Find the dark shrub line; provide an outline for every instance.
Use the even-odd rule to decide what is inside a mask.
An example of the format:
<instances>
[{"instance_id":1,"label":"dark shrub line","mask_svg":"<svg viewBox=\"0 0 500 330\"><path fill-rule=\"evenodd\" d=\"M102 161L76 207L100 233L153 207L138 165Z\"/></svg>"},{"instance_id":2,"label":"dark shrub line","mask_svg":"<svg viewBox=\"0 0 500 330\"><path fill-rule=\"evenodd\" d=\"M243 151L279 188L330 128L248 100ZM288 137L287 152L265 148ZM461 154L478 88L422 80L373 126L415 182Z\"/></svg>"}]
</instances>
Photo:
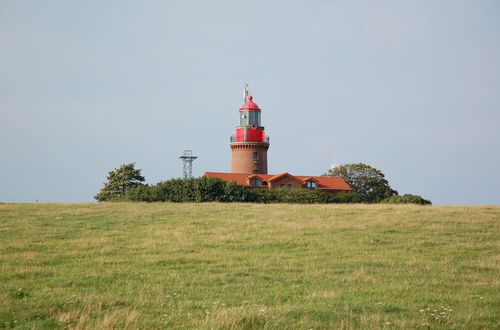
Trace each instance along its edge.
<instances>
[{"instance_id":1,"label":"dark shrub line","mask_svg":"<svg viewBox=\"0 0 500 330\"><path fill-rule=\"evenodd\" d=\"M130 189L121 197L113 200L128 201L155 202L243 202L266 203L288 203L311 204L340 203L359 203L363 202L362 196L358 193L354 192L348 193L342 192L333 198L320 190L312 189L252 189L233 183L229 183L218 178L214 178L200 177L202 178L184 179L173 179L161 182L154 185L139 185ZM385 203L412 203L424 205L430 203L419 196L409 195L402 196L393 196L383 201Z\"/></svg>"},{"instance_id":2,"label":"dark shrub line","mask_svg":"<svg viewBox=\"0 0 500 330\"><path fill-rule=\"evenodd\" d=\"M175 179L164 181L154 185L141 185L133 188L126 192L122 197L114 200L154 202L244 202L269 203L329 203L333 201L330 196L319 190L305 189L255 189L251 190L235 183L229 183L218 178L214 178L200 177L202 178L184 179Z\"/></svg>"},{"instance_id":3,"label":"dark shrub line","mask_svg":"<svg viewBox=\"0 0 500 330\"><path fill-rule=\"evenodd\" d=\"M421 197L421 196L409 194L406 194L401 196L399 195L395 195L385 199L381 201L381 203L394 204L413 204L424 205L428 205L432 204L430 200L427 200Z\"/></svg>"}]
</instances>

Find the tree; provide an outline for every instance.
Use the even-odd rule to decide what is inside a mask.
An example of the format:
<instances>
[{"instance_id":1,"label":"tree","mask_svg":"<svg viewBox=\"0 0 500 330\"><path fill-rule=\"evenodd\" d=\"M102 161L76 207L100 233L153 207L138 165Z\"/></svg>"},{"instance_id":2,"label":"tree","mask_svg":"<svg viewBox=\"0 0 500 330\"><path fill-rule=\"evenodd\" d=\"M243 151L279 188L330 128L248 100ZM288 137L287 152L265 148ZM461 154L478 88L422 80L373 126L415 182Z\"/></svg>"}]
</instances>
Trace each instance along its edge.
<instances>
[{"instance_id":1,"label":"tree","mask_svg":"<svg viewBox=\"0 0 500 330\"><path fill-rule=\"evenodd\" d=\"M346 164L335 167L329 170L326 176L340 176L352 187L353 191L361 196L363 202L373 203L379 202L383 200L399 193L391 188L383 173L379 170L365 164L359 163L357 164Z\"/></svg>"},{"instance_id":2,"label":"tree","mask_svg":"<svg viewBox=\"0 0 500 330\"><path fill-rule=\"evenodd\" d=\"M141 176L141 169L134 169L135 163L130 163L128 164L122 164L119 168L109 172L107 178L108 181L104 184L104 186L99 193L94 196L95 199L99 201L104 201L115 200L123 197L126 192L135 187L143 184L141 183L145 180L143 176Z\"/></svg>"}]
</instances>

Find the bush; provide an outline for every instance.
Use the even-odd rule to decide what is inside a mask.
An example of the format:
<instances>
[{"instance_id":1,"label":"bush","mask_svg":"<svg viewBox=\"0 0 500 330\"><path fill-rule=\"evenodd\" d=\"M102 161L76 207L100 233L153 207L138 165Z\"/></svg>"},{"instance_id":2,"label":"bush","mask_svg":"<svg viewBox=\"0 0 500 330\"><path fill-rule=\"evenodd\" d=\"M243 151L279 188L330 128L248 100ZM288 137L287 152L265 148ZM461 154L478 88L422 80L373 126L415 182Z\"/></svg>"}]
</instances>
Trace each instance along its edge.
<instances>
[{"instance_id":1,"label":"bush","mask_svg":"<svg viewBox=\"0 0 500 330\"><path fill-rule=\"evenodd\" d=\"M191 179L175 179L164 181L152 186L142 186L133 188L125 195L123 199L133 201L160 202L170 201L171 202L201 202L224 201L226 193L226 186L228 185L223 179L202 177Z\"/></svg>"},{"instance_id":2,"label":"bush","mask_svg":"<svg viewBox=\"0 0 500 330\"><path fill-rule=\"evenodd\" d=\"M161 182L155 185L143 185L137 186L129 190L120 200L151 202L212 202L216 201L221 202L247 202L270 203L327 203L331 202L330 196L319 190L307 189L258 189L250 190L246 187L234 183L228 183L218 178L212 178L203 177L191 179L174 179Z\"/></svg>"},{"instance_id":3,"label":"bush","mask_svg":"<svg viewBox=\"0 0 500 330\"><path fill-rule=\"evenodd\" d=\"M223 201L226 194L226 190L227 182L217 178L202 177L198 179L193 179L194 187L194 202L202 202Z\"/></svg>"},{"instance_id":4,"label":"bush","mask_svg":"<svg viewBox=\"0 0 500 330\"><path fill-rule=\"evenodd\" d=\"M270 189L262 188L250 190L246 187L234 183L230 183L218 178L214 178L200 177L202 178L184 179L174 179L161 182L155 185L139 185L132 188L123 196L117 200L137 201L146 202L246 202L269 203L293 203L310 204L314 203L318 204L329 203L363 203L363 196L355 192L342 192L338 194L333 198L320 190L314 189ZM428 205L432 202L416 195L406 194L402 196L394 195L381 201L382 203L395 204L409 204Z\"/></svg>"},{"instance_id":5,"label":"bush","mask_svg":"<svg viewBox=\"0 0 500 330\"><path fill-rule=\"evenodd\" d=\"M421 196L409 194L406 194L402 196L397 195L393 196L392 196L381 201L381 203L394 204L413 204L424 205L428 205L432 204L430 200L427 200L421 197Z\"/></svg>"},{"instance_id":6,"label":"bush","mask_svg":"<svg viewBox=\"0 0 500 330\"><path fill-rule=\"evenodd\" d=\"M249 189L241 185L239 185L234 182L225 184L223 197L220 201L227 202L249 202L254 201L254 197L251 193Z\"/></svg>"},{"instance_id":7,"label":"bush","mask_svg":"<svg viewBox=\"0 0 500 330\"><path fill-rule=\"evenodd\" d=\"M352 192L341 192L336 195L333 199L334 204L335 203L362 203L363 201L363 196L360 194L356 192L350 191Z\"/></svg>"},{"instance_id":8,"label":"bush","mask_svg":"<svg viewBox=\"0 0 500 330\"><path fill-rule=\"evenodd\" d=\"M253 201L260 203L293 203L310 204L315 203L319 204L332 202L330 196L319 190L309 189L267 189L263 188L261 189L256 189L252 191L253 197Z\"/></svg>"},{"instance_id":9,"label":"bush","mask_svg":"<svg viewBox=\"0 0 500 330\"><path fill-rule=\"evenodd\" d=\"M272 192L274 191L266 188L260 188L258 189L254 189L250 191L250 201L260 203L276 203L277 201L277 197L275 193Z\"/></svg>"},{"instance_id":10,"label":"bush","mask_svg":"<svg viewBox=\"0 0 500 330\"><path fill-rule=\"evenodd\" d=\"M120 200L131 201L135 201L152 202L156 201L156 197L154 194L154 190L152 186L146 185L141 185L133 188L128 191Z\"/></svg>"}]
</instances>

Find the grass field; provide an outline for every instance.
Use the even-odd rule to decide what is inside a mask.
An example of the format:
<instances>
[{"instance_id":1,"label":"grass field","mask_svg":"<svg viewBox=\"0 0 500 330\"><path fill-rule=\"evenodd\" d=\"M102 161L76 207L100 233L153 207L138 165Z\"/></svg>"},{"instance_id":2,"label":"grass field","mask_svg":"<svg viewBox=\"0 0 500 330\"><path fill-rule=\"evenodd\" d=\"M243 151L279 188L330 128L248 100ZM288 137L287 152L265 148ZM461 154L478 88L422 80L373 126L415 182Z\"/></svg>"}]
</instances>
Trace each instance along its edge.
<instances>
[{"instance_id":1,"label":"grass field","mask_svg":"<svg viewBox=\"0 0 500 330\"><path fill-rule=\"evenodd\" d=\"M0 204L0 327L37 328L191 328L320 329L349 328L455 328L500 329L500 207L438 207L361 205L168 204L109 203L104 204Z\"/></svg>"}]
</instances>

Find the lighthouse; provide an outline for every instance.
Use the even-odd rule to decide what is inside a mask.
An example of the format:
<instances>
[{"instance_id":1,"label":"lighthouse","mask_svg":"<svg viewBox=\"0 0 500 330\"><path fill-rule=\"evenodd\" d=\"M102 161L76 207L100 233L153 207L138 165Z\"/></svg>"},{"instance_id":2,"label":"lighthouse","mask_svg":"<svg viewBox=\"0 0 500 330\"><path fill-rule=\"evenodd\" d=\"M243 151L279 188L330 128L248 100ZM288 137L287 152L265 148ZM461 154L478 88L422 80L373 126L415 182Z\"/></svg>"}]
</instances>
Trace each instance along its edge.
<instances>
[{"instance_id":1,"label":"lighthouse","mask_svg":"<svg viewBox=\"0 0 500 330\"><path fill-rule=\"evenodd\" d=\"M253 101L253 97L250 95L248 85L246 85L244 92L244 104L239 110L239 124L235 130L235 135L231 136L230 145L232 152L231 173L268 174L267 161L267 151L269 147L269 137L266 136L264 127L261 124L261 110L257 104Z\"/></svg>"},{"instance_id":2,"label":"lighthouse","mask_svg":"<svg viewBox=\"0 0 500 330\"><path fill-rule=\"evenodd\" d=\"M263 126L261 126L261 109L254 101L247 84L244 90L244 96L243 105L239 110L239 124L236 128L235 135L231 136L230 143L232 154L231 173L219 172L205 172L204 176L210 178L218 178L229 183L233 183L253 189L317 189L333 197L342 192L349 192L353 189L340 177L306 176L293 175L287 172L276 174L268 174L267 161L267 152L269 148L269 138L266 134Z\"/></svg>"}]
</instances>

